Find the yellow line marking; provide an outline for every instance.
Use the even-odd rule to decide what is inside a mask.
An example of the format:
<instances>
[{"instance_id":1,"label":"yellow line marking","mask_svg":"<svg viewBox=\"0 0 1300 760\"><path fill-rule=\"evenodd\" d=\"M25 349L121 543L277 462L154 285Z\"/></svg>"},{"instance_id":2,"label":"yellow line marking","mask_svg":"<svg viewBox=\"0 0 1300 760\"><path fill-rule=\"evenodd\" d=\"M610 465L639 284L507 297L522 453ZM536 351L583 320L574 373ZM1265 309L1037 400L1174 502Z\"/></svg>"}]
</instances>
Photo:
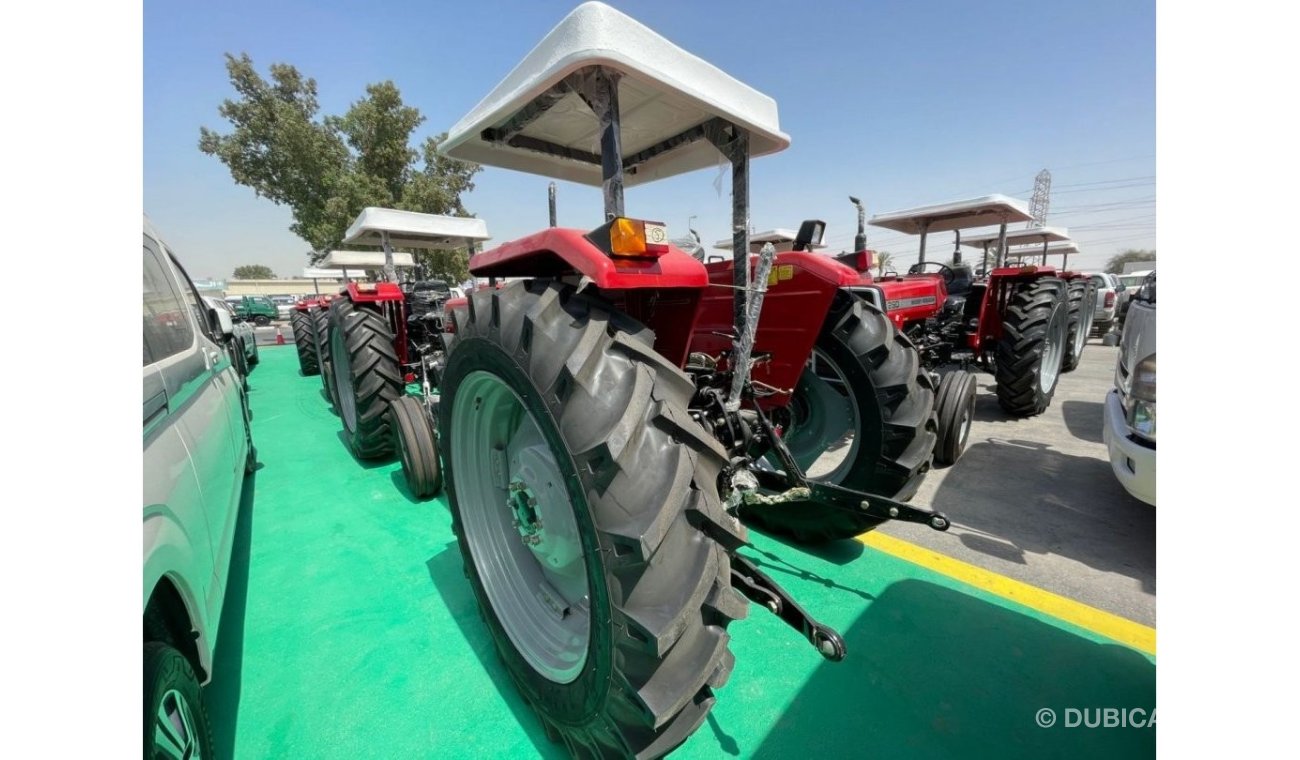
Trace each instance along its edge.
<instances>
[{"instance_id":1,"label":"yellow line marking","mask_svg":"<svg viewBox=\"0 0 1300 760\"><path fill-rule=\"evenodd\" d=\"M903 540L877 532L868 532L856 538L867 546L957 580L989 593L1009 600L1101 635L1151 655L1156 655L1156 633L1155 629L939 553Z\"/></svg>"}]
</instances>

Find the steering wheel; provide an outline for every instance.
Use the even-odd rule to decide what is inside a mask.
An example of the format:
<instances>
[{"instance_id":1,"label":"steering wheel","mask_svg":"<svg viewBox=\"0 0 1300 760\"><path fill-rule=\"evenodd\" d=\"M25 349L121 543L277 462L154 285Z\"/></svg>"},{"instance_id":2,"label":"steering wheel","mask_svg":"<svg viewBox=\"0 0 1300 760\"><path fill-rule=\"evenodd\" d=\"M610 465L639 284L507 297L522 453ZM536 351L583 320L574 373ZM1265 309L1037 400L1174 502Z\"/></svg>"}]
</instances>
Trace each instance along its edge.
<instances>
[{"instance_id":1,"label":"steering wheel","mask_svg":"<svg viewBox=\"0 0 1300 760\"><path fill-rule=\"evenodd\" d=\"M909 267L908 274L921 274L926 273L926 269L932 267L937 268L938 274L940 274L946 285L951 284L956 278L955 272L948 266L939 262L927 261L929 262L919 262Z\"/></svg>"}]
</instances>

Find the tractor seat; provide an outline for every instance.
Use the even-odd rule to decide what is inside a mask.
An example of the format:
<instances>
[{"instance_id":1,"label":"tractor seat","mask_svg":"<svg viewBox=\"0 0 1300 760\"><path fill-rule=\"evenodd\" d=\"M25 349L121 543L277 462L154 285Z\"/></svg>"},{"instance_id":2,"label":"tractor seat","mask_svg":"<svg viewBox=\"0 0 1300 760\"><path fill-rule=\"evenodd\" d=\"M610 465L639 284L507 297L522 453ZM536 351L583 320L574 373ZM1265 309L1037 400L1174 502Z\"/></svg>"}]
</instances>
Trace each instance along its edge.
<instances>
[{"instance_id":1,"label":"tractor seat","mask_svg":"<svg viewBox=\"0 0 1300 760\"><path fill-rule=\"evenodd\" d=\"M969 293L973 285L974 279L971 267L964 264L950 266L953 273L953 279L945 284L950 295L965 295Z\"/></svg>"}]
</instances>

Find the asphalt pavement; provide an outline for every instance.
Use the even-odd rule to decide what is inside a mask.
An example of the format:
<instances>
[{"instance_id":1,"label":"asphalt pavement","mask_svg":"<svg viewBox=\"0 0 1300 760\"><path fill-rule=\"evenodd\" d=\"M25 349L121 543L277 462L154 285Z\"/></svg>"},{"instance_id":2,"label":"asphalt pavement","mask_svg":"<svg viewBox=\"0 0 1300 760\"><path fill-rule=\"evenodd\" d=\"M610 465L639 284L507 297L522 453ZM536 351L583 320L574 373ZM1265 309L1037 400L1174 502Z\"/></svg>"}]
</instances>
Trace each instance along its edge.
<instances>
[{"instance_id":1,"label":"asphalt pavement","mask_svg":"<svg viewBox=\"0 0 1300 760\"><path fill-rule=\"evenodd\" d=\"M951 530L941 534L919 525L890 523L879 530L932 550L1151 627L1156 626L1156 509L1130 496L1113 476L1102 434L1104 400L1112 384L1118 350L1091 339L1076 370L1062 376L1050 407L1043 415L1022 419L1008 417L997 404L992 375L978 374L979 391L967 450L954 466L932 470L911 503L942 510L954 521Z\"/></svg>"}]
</instances>

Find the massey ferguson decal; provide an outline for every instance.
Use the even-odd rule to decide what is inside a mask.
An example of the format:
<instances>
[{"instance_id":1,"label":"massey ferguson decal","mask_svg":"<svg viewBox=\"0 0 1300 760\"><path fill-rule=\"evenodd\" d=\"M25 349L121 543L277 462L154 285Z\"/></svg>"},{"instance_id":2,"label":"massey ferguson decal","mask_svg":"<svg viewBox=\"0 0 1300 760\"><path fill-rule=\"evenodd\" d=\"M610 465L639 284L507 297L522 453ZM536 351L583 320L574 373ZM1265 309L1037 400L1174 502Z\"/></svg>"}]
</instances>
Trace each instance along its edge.
<instances>
[{"instance_id":1,"label":"massey ferguson decal","mask_svg":"<svg viewBox=\"0 0 1300 760\"><path fill-rule=\"evenodd\" d=\"M921 306L926 306L935 304L937 299L934 295L893 300L886 301L886 311L893 311Z\"/></svg>"}]
</instances>

